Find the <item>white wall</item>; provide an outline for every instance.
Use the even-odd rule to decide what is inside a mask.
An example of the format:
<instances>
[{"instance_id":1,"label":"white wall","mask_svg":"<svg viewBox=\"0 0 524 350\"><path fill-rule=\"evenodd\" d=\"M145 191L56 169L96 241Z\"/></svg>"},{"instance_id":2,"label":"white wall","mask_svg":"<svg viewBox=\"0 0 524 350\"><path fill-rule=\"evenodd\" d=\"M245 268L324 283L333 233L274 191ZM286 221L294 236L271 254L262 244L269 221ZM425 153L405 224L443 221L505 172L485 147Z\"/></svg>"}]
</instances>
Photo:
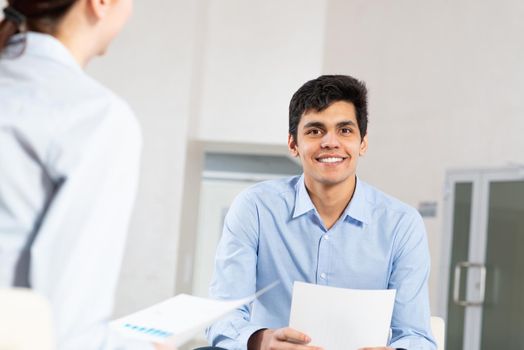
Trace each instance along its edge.
<instances>
[{"instance_id":1,"label":"white wall","mask_svg":"<svg viewBox=\"0 0 524 350\"><path fill-rule=\"evenodd\" d=\"M504 166L513 163L524 164L524 139L521 135L524 128L524 64L524 42L521 37L524 32L524 3L519 0L492 1L386 0L330 0L328 8L324 72L351 74L366 81L370 91L370 149L361 165L360 174L364 179L415 206L422 200L439 201L437 218L426 220L431 249L433 266L430 286L432 308L437 309L440 273L447 265L442 259L443 202L445 170L455 168Z\"/></svg>"},{"instance_id":2,"label":"white wall","mask_svg":"<svg viewBox=\"0 0 524 350\"><path fill-rule=\"evenodd\" d=\"M260 1L227 0L210 2L204 60L202 70L203 82L200 103L200 114L199 139L208 141L249 142L268 144L285 144L287 139L287 113L289 101L293 92L305 81L320 74L322 69L326 1L312 0Z\"/></svg>"},{"instance_id":3,"label":"white wall","mask_svg":"<svg viewBox=\"0 0 524 350\"><path fill-rule=\"evenodd\" d=\"M111 48L107 56L94 62L87 71L121 95L131 104L143 128L144 144L140 187L131 224L130 233L117 298L116 313L121 314L153 303L173 295L175 288L176 257L180 216L187 137L191 132L191 88L194 71L196 38L199 34L199 21L202 1L156 0L153 7L148 1L135 1L135 13L128 26Z\"/></svg>"}]
</instances>

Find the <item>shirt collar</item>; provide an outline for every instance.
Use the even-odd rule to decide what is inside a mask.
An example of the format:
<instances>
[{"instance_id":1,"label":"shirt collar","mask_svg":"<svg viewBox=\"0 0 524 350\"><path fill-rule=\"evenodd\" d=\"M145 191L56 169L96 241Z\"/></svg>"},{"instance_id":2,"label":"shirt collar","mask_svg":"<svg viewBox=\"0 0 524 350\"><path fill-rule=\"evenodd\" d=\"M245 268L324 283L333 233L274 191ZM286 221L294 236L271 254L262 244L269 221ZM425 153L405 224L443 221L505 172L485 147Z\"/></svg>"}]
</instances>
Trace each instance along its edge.
<instances>
[{"instance_id":1,"label":"shirt collar","mask_svg":"<svg viewBox=\"0 0 524 350\"><path fill-rule=\"evenodd\" d=\"M370 212L369 204L366 198L366 186L357 176L355 190L352 198L349 204L344 211L342 215L344 219L347 217L361 222L365 224L369 223L369 210ZM304 214L312 210L316 210L316 209L306 189L304 179L303 173L295 185L295 205L292 218L295 218Z\"/></svg>"},{"instance_id":2,"label":"shirt collar","mask_svg":"<svg viewBox=\"0 0 524 350\"><path fill-rule=\"evenodd\" d=\"M23 51L23 55L27 54L42 57L72 68L76 70L83 71L83 70L71 53L60 41L51 35L35 32L28 32L26 33L16 34L10 39L8 47L5 49L14 51L19 50L19 45L25 45Z\"/></svg>"},{"instance_id":3,"label":"shirt collar","mask_svg":"<svg viewBox=\"0 0 524 350\"><path fill-rule=\"evenodd\" d=\"M304 179L304 175L302 174L297 182L295 186L295 205L293 214L293 218L300 216L312 210L316 210L314 204L313 204L305 186Z\"/></svg>"},{"instance_id":4,"label":"shirt collar","mask_svg":"<svg viewBox=\"0 0 524 350\"><path fill-rule=\"evenodd\" d=\"M366 195L366 187L365 183L361 181L357 176L356 179L356 184L354 193L352 198L341 217L348 217L356 220L361 222L365 224L369 223L370 212L371 208Z\"/></svg>"}]
</instances>

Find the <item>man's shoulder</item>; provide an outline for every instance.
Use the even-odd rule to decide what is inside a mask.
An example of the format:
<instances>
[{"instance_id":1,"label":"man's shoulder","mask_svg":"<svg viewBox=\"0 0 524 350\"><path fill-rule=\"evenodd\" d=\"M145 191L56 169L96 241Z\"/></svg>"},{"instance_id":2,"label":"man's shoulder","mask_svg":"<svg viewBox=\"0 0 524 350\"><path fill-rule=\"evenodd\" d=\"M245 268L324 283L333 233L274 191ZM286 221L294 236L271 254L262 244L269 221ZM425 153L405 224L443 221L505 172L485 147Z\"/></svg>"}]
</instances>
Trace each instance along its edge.
<instances>
[{"instance_id":1,"label":"man's shoulder","mask_svg":"<svg viewBox=\"0 0 524 350\"><path fill-rule=\"evenodd\" d=\"M263 181L250 186L238 194L235 198L229 210L228 215L238 216L242 217L248 213L252 213L249 215L259 215L263 212L269 215L276 213L282 213L291 211L293 206L295 195L295 186L300 177L288 177L278 179Z\"/></svg>"},{"instance_id":2,"label":"man's shoulder","mask_svg":"<svg viewBox=\"0 0 524 350\"><path fill-rule=\"evenodd\" d=\"M298 182L301 176L293 176L287 177L262 181L250 186L240 193L238 197L246 200L264 203L273 203L276 201L283 201L294 200L295 196L297 182Z\"/></svg>"},{"instance_id":3,"label":"man's shoulder","mask_svg":"<svg viewBox=\"0 0 524 350\"><path fill-rule=\"evenodd\" d=\"M371 185L363 181L360 182L365 190L366 195L366 199L369 205L371 205L373 211L377 212L385 213L390 215L411 216L419 216L418 211L412 206L391 195L388 194L374 186Z\"/></svg>"},{"instance_id":4,"label":"man's shoulder","mask_svg":"<svg viewBox=\"0 0 524 350\"><path fill-rule=\"evenodd\" d=\"M245 192L255 196L259 196L261 195L269 197L278 196L289 193L295 193L296 189L296 185L300 178L300 176L292 176L288 177L284 177L276 179L267 180L259 182L247 188Z\"/></svg>"}]
</instances>

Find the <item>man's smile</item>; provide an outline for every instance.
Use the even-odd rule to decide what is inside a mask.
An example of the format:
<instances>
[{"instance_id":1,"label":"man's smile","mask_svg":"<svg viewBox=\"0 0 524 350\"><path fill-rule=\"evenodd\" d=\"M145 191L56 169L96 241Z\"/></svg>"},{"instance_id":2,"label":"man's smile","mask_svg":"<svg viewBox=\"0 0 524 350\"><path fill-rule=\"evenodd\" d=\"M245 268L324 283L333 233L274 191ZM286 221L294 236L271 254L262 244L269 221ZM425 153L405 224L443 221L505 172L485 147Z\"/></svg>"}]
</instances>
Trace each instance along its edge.
<instances>
[{"instance_id":1,"label":"man's smile","mask_svg":"<svg viewBox=\"0 0 524 350\"><path fill-rule=\"evenodd\" d=\"M337 164L342 162L349 157L346 157L338 155L323 155L325 156L320 156L315 158L318 162L328 164Z\"/></svg>"}]
</instances>

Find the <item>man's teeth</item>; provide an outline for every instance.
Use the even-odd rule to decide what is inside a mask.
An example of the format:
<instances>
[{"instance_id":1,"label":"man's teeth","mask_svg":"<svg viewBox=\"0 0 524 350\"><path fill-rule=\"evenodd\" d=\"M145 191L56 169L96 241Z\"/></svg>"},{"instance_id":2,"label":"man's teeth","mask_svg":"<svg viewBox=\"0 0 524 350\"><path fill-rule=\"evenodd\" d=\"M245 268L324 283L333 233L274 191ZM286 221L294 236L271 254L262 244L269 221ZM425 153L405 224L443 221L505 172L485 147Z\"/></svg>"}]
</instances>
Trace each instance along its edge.
<instances>
[{"instance_id":1,"label":"man's teeth","mask_svg":"<svg viewBox=\"0 0 524 350\"><path fill-rule=\"evenodd\" d=\"M333 163L340 162L344 159L343 158L337 157L330 157L328 158L320 158L319 161L325 163Z\"/></svg>"}]
</instances>

